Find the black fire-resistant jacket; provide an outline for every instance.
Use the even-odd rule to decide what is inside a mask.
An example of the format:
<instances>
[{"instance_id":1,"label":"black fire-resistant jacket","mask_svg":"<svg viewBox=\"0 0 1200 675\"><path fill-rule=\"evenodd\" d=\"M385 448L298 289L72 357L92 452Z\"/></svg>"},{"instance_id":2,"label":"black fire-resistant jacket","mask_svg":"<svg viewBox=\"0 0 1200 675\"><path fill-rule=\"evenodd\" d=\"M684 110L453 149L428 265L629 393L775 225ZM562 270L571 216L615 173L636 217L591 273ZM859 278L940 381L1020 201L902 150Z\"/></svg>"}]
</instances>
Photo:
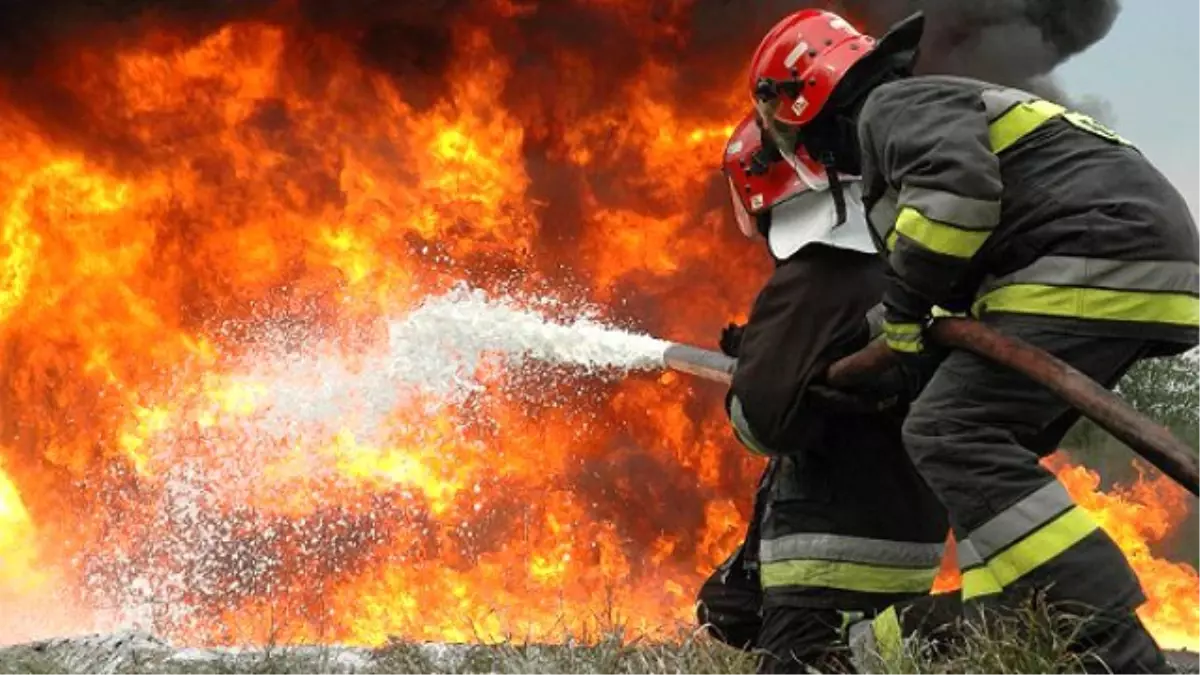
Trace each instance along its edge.
<instances>
[{"instance_id":1,"label":"black fire-resistant jacket","mask_svg":"<svg viewBox=\"0 0 1200 675\"><path fill-rule=\"evenodd\" d=\"M1181 194L1128 141L1088 117L1021 91L964 78L922 75L882 85L869 96L859 118L865 202L878 244L890 253L890 263L898 279L886 294L889 322L920 320L931 305L964 309L984 318L1002 313L1083 335L1145 338L1164 341L1163 351L1181 351L1197 343L1200 316L1197 230Z\"/></svg>"},{"instance_id":2,"label":"black fire-resistant jacket","mask_svg":"<svg viewBox=\"0 0 1200 675\"><path fill-rule=\"evenodd\" d=\"M767 603L843 609L878 610L901 598L927 593L937 571L947 531L945 511L914 470L902 446L900 436L901 412L836 412L813 399L812 387L830 363L867 345L869 333L865 317L884 292L886 264L877 256L811 244L780 265L757 297L743 335L729 400L734 431L749 449L772 456L769 476L761 488L758 559Z\"/></svg>"}]
</instances>

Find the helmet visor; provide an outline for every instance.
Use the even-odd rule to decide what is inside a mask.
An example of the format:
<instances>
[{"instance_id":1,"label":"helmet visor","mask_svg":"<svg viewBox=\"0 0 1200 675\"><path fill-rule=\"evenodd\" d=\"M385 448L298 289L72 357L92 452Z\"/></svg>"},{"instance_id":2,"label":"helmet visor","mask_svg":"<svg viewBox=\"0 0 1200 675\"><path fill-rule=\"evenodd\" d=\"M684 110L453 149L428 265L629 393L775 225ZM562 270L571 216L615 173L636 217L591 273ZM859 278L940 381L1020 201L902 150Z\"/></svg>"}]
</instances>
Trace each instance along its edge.
<instances>
[{"instance_id":1,"label":"helmet visor","mask_svg":"<svg viewBox=\"0 0 1200 675\"><path fill-rule=\"evenodd\" d=\"M821 191L827 188L828 181L823 171L818 171L799 158L796 151L800 144L800 127L780 122L776 117L776 112L781 104L781 99L777 97L770 100L756 99L755 104L763 131L764 141L774 143L785 162L789 164L804 184L811 190Z\"/></svg>"},{"instance_id":2,"label":"helmet visor","mask_svg":"<svg viewBox=\"0 0 1200 675\"><path fill-rule=\"evenodd\" d=\"M731 194L732 206L736 222L739 229L745 237L753 239L760 236L756 223L756 218L749 213L744 204L732 179L727 176L727 180L730 188Z\"/></svg>"}]
</instances>

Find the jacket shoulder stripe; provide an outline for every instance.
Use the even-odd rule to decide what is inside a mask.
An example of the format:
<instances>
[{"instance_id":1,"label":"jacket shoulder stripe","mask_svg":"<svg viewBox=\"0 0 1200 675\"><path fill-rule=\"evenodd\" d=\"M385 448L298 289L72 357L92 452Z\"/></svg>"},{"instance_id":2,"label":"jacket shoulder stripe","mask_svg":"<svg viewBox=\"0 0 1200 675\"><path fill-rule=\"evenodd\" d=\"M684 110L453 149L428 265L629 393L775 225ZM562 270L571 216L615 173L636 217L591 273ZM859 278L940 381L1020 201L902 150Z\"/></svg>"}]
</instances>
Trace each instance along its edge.
<instances>
[{"instance_id":1,"label":"jacket shoulder stripe","mask_svg":"<svg viewBox=\"0 0 1200 675\"><path fill-rule=\"evenodd\" d=\"M929 219L967 230L992 230L1000 220L1001 206L999 200L979 199L966 197L942 190L912 186L906 184L899 193L899 205L916 209Z\"/></svg>"},{"instance_id":2,"label":"jacket shoulder stripe","mask_svg":"<svg viewBox=\"0 0 1200 675\"><path fill-rule=\"evenodd\" d=\"M896 235L902 235L924 248L943 255L964 259L972 258L990 235L991 231L977 231L965 230L930 219L914 208L904 206L897 217L895 229L889 236L888 249L894 249Z\"/></svg>"}]
</instances>

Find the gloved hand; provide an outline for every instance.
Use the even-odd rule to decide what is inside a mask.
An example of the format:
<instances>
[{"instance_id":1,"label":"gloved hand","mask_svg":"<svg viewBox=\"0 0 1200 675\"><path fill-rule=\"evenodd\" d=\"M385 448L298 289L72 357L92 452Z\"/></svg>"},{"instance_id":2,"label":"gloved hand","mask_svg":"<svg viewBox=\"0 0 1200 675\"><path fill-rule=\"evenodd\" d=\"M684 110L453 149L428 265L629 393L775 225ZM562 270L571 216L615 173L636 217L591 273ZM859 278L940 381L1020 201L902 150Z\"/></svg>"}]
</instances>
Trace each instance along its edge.
<instances>
[{"instance_id":1,"label":"gloved hand","mask_svg":"<svg viewBox=\"0 0 1200 675\"><path fill-rule=\"evenodd\" d=\"M971 301L960 293L951 295L949 299L943 298L942 303L959 311L950 311L937 306L923 293L918 291L892 269L888 273L888 284L882 299L885 337L888 345L897 353L906 354L920 353L924 348L923 332L934 318L946 316L965 316L964 310L969 307Z\"/></svg>"},{"instance_id":2,"label":"gloved hand","mask_svg":"<svg viewBox=\"0 0 1200 675\"><path fill-rule=\"evenodd\" d=\"M745 329L744 325L730 323L722 330L719 342L719 347L722 353L732 358L737 358L739 355L742 338Z\"/></svg>"},{"instance_id":3,"label":"gloved hand","mask_svg":"<svg viewBox=\"0 0 1200 675\"><path fill-rule=\"evenodd\" d=\"M921 354L906 354L889 368L867 381L847 389L836 388L824 382L809 384L805 395L806 403L814 408L830 414L904 414L908 403L917 397L949 351L935 343L930 343Z\"/></svg>"},{"instance_id":4,"label":"gloved hand","mask_svg":"<svg viewBox=\"0 0 1200 675\"><path fill-rule=\"evenodd\" d=\"M931 303L910 287L892 272L890 276L890 283L883 297L884 313L883 330L886 343L891 350L902 357L921 354L924 350L923 332L929 323Z\"/></svg>"},{"instance_id":5,"label":"gloved hand","mask_svg":"<svg viewBox=\"0 0 1200 675\"><path fill-rule=\"evenodd\" d=\"M906 354L892 367L877 376L874 384L882 391L890 391L895 393L900 401L906 403L911 401L919 395L949 351L935 343L929 343L920 354Z\"/></svg>"},{"instance_id":6,"label":"gloved hand","mask_svg":"<svg viewBox=\"0 0 1200 675\"><path fill-rule=\"evenodd\" d=\"M919 322L893 324L886 320L884 326L885 339L894 352L900 357L896 365L880 376L880 384L897 390L905 400L912 400L919 394L943 360L949 354L949 350L935 343L927 343L924 338L925 331L939 319L951 317L967 317L966 313L949 311L936 306L929 311L929 317Z\"/></svg>"},{"instance_id":7,"label":"gloved hand","mask_svg":"<svg viewBox=\"0 0 1200 675\"><path fill-rule=\"evenodd\" d=\"M943 318L966 318L967 314L963 312L954 312L935 306L930 311L928 316L918 320L899 318L885 318L883 325L883 330L886 342L893 351L903 354L923 354L927 348L924 338L924 333L937 320Z\"/></svg>"},{"instance_id":8,"label":"gloved hand","mask_svg":"<svg viewBox=\"0 0 1200 675\"><path fill-rule=\"evenodd\" d=\"M806 390L806 402L815 409L830 414L875 414L887 411L900 405L904 402L898 394L889 387L865 389L861 391L849 391L835 388L826 384L810 384Z\"/></svg>"}]
</instances>

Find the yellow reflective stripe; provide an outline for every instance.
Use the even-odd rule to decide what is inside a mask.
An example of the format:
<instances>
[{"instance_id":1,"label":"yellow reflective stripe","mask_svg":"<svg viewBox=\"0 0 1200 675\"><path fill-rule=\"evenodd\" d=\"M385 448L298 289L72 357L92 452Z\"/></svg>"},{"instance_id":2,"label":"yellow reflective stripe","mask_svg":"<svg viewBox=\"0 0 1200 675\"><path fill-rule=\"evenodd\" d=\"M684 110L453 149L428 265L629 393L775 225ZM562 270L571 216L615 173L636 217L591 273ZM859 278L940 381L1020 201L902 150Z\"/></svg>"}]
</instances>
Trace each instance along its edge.
<instances>
[{"instance_id":1,"label":"yellow reflective stripe","mask_svg":"<svg viewBox=\"0 0 1200 675\"><path fill-rule=\"evenodd\" d=\"M788 560L760 564L761 583L764 588L787 586L803 586L829 588L870 593L928 593L939 570L937 567L916 569L819 560Z\"/></svg>"},{"instance_id":2,"label":"yellow reflective stripe","mask_svg":"<svg viewBox=\"0 0 1200 675\"><path fill-rule=\"evenodd\" d=\"M991 231L972 231L964 230L929 219L915 209L908 207L902 207L897 218L895 230L890 240L897 232L925 248L944 255L969 259L976 253L990 235ZM889 244L890 249L895 244Z\"/></svg>"},{"instance_id":3,"label":"yellow reflective stripe","mask_svg":"<svg viewBox=\"0 0 1200 675\"><path fill-rule=\"evenodd\" d=\"M891 339L889 338L886 343L891 350L911 354L920 354L923 350L923 344L920 340L904 341Z\"/></svg>"},{"instance_id":4,"label":"yellow reflective stripe","mask_svg":"<svg viewBox=\"0 0 1200 675\"><path fill-rule=\"evenodd\" d=\"M889 233L886 238L885 243L887 250L889 253L893 251L895 247L897 239L897 232L894 227Z\"/></svg>"},{"instance_id":5,"label":"yellow reflective stripe","mask_svg":"<svg viewBox=\"0 0 1200 675\"><path fill-rule=\"evenodd\" d=\"M1001 586L987 567L979 567L962 572L961 593L964 601L983 596L997 594L1003 590Z\"/></svg>"},{"instance_id":6,"label":"yellow reflective stripe","mask_svg":"<svg viewBox=\"0 0 1200 675\"><path fill-rule=\"evenodd\" d=\"M1019 542L988 560L985 567L969 570L963 574L963 598L998 592L1040 566L1052 560L1097 529L1097 525L1085 511L1078 507L1073 507Z\"/></svg>"},{"instance_id":7,"label":"yellow reflective stripe","mask_svg":"<svg viewBox=\"0 0 1200 675\"><path fill-rule=\"evenodd\" d=\"M989 141L993 152L998 153L1009 147L1048 120L1065 112L1066 108L1044 100L1035 100L1017 104L989 124Z\"/></svg>"},{"instance_id":8,"label":"yellow reflective stripe","mask_svg":"<svg viewBox=\"0 0 1200 675\"><path fill-rule=\"evenodd\" d=\"M972 307L972 313L977 316L989 312L1009 312L1089 319L1194 326L1200 324L1200 300L1194 295L1175 293L1161 293L1104 289L1054 286L1037 284L1013 284L993 290L977 298Z\"/></svg>"},{"instance_id":9,"label":"yellow reflective stripe","mask_svg":"<svg viewBox=\"0 0 1200 675\"><path fill-rule=\"evenodd\" d=\"M922 341L918 339L908 340L901 340L889 338L886 341L889 348L895 351L917 354L923 351L923 345Z\"/></svg>"},{"instance_id":10,"label":"yellow reflective stripe","mask_svg":"<svg viewBox=\"0 0 1200 675\"><path fill-rule=\"evenodd\" d=\"M931 308L931 317L936 319L939 318L965 318L969 315L965 312L949 310L936 305Z\"/></svg>"},{"instance_id":11,"label":"yellow reflective stripe","mask_svg":"<svg viewBox=\"0 0 1200 675\"><path fill-rule=\"evenodd\" d=\"M987 561L986 565L1001 586L1006 587L1028 573L1056 557L1099 527L1084 510L1078 507L1073 507L1026 538Z\"/></svg>"},{"instance_id":12,"label":"yellow reflective stripe","mask_svg":"<svg viewBox=\"0 0 1200 675\"><path fill-rule=\"evenodd\" d=\"M889 337L900 339L909 338L917 338L921 336L922 332L922 325L919 323L897 323L884 321L884 328L885 334Z\"/></svg>"},{"instance_id":13,"label":"yellow reflective stripe","mask_svg":"<svg viewBox=\"0 0 1200 675\"><path fill-rule=\"evenodd\" d=\"M903 633L895 606L890 606L872 620L871 628L875 638L875 644L879 657L889 664L897 664L903 652Z\"/></svg>"},{"instance_id":14,"label":"yellow reflective stripe","mask_svg":"<svg viewBox=\"0 0 1200 675\"><path fill-rule=\"evenodd\" d=\"M1063 107L1045 100L1033 100L1017 104L989 124L989 140L993 151L998 153L1009 147L1048 120L1060 116L1077 128L1109 141L1132 147L1134 144L1088 115L1074 111L1069 111Z\"/></svg>"},{"instance_id":15,"label":"yellow reflective stripe","mask_svg":"<svg viewBox=\"0 0 1200 675\"><path fill-rule=\"evenodd\" d=\"M886 343L892 350L910 353L919 353L923 350L922 329L921 324L913 323L894 323L884 322L884 330Z\"/></svg>"}]
</instances>

